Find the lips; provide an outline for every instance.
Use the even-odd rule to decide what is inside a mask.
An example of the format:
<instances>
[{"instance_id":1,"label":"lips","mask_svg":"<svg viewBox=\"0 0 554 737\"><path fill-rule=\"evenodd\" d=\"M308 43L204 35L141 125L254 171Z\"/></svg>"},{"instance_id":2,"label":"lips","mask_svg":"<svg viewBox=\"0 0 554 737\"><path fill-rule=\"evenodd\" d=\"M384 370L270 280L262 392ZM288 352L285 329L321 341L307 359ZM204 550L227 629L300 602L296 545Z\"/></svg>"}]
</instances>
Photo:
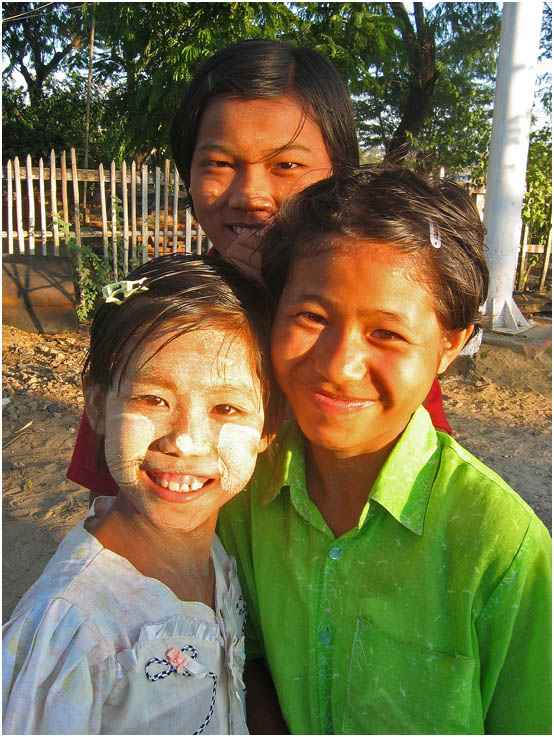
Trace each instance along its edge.
<instances>
[{"instance_id":1,"label":"lips","mask_svg":"<svg viewBox=\"0 0 554 737\"><path fill-rule=\"evenodd\" d=\"M203 476L199 476L191 474L180 474L157 471L143 470L149 486L152 491L160 498L165 501L181 503L191 500L204 493L211 485L215 481L215 477Z\"/></svg>"},{"instance_id":2,"label":"lips","mask_svg":"<svg viewBox=\"0 0 554 737\"><path fill-rule=\"evenodd\" d=\"M375 404L377 400L335 394L330 392L319 389L315 389L308 386L304 385L306 390L312 401L318 409L328 413L341 414L347 414L367 409Z\"/></svg>"},{"instance_id":3,"label":"lips","mask_svg":"<svg viewBox=\"0 0 554 737\"><path fill-rule=\"evenodd\" d=\"M186 474L178 474L147 472L150 478L158 485L175 492L186 493L199 490L213 479Z\"/></svg>"}]
</instances>

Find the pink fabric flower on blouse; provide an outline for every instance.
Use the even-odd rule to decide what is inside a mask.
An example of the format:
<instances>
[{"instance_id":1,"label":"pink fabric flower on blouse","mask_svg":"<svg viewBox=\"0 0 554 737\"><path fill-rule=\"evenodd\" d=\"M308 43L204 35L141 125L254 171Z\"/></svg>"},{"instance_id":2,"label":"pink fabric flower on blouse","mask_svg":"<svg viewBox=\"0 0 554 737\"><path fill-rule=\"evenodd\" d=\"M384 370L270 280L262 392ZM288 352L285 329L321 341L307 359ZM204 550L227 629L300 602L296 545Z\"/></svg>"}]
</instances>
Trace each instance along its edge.
<instances>
[{"instance_id":1,"label":"pink fabric flower on blouse","mask_svg":"<svg viewBox=\"0 0 554 737\"><path fill-rule=\"evenodd\" d=\"M175 667L177 673L182 674L185 669L185 663L187 658L185 656L181 651L175 648L169 648L166 653L165 656L172 666Z\"/></svg>"}]
</instances>

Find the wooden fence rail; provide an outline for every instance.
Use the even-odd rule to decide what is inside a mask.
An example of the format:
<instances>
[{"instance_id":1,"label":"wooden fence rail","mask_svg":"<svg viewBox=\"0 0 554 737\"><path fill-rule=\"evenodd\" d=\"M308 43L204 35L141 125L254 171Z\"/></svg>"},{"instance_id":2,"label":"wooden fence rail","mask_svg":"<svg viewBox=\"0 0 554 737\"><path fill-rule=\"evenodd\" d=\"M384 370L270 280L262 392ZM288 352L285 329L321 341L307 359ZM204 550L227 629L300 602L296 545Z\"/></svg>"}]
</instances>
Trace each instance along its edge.
<instances>
[{"instance_id":1,"label":"wooden fence rail","mask_svg":"<svg viewBox=\"0 0 554 737\"><path fill-rule=\"evenodd\" d=\"M138 166L134 160L128 168L125 161L118 171L113 160L106 171L101 163L96 170L77 169L75 150L71 148L69 168L64 151L56 165L56 153L51 150L49 166L41 158L34 168L29 154L23 167L17 158L7 161L3 175L3 214L2 253L36 255L66 255L68 244L73 237L79 248L87 238L88 244L111 262L116 280L122 257L125 274L135 264L167 253L179 251L192 252L199 253L206 252L211 244L184 204L185 191L178 174L169 160L151 171L147 165ZM83 200L88 203L84 209L81 204Z\"/></svg>"},{"instance_id":2,"label":"wooden fence rail","mask_svg":"<svg viewBox=\"0 0 554 737\"><path fill-rule=\"evenodd\" d=\"M7 161L3 174L2 237L2 251L9 254L50 255L68 255L67 246L73 237L79 247L86 240L106 260L110 260L116 279L124 275L136 264L166 253L180 251L202 253L208 250L211 244L184 204L185 192L178 174L168 159L152 171L147 165L138 166L134 160L128 168L125 160L118 171L113 160L105 170L103 163L93 170L77 168L75 151L71 148L69 168L64 150L56 163L56 153L52 150L47 165L41 157L36 168L32 166L31 156L27 155L24 167L17 157ZM533 249L522 239L519 280L520 285L527 255ZM477 207L482 217L485 196L483 191L471 191ZM547 247L543 259L543 273L548 270L551 252ZM117 275L122 265L124 273Z\"/></svg>"}]
</instances>

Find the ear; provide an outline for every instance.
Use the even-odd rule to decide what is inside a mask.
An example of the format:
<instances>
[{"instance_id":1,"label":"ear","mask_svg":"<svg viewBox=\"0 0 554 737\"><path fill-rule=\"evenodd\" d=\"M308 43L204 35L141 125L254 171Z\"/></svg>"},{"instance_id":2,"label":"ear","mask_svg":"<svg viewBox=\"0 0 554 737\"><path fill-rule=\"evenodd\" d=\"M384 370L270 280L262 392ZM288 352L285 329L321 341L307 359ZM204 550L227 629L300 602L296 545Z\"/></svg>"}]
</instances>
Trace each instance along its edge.
<instances>
[{"instance_id":1,"label":"ear","mask_svg":"<svg viewBox=\"0 0 554 737\"><path fill-rule=\"evenodd\" d=\"M471 325L461 330L449 332L443 338L443 352L438 366L437 374L442 374L459 354L473 333L474 327L475 326Z\"/></svg>"},{"instance_id":2,"label":"ear","mask_svg":"<svg viewBox=\"0 0 554 737\"><path fill-rule=\"evenodd\" d=\"M272 434L270 435L262 435L259 442L258 447L257 453L259 454L265 451L269 446L272 442L276 436L276 434Z\"/></svg>"},{"instance_id":3,"label":"ear","mask_svg":"<svg viewBox=\"0 0 554 737\"><path fill-rule=\"evenodd\" d=\"M83 380L82 385L85 403L85 410L91 426L95 433L101 435L105 435L105 397L103 391L93 382L88 374Z\"/></svg>"}]
</instances>

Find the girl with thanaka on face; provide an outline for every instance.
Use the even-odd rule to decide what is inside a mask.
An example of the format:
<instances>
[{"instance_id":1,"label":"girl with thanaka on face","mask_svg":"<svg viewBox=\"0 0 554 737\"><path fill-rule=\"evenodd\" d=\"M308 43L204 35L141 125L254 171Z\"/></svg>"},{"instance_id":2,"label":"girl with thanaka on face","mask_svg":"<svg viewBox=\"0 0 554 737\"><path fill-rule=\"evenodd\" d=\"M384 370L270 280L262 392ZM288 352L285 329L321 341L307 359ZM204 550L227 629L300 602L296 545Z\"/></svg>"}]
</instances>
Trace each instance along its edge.
<instances>
[{"instance_id":1,"label":"girl with thanaka on face","mask_svg":"<svg viewBox=\"0 0 554 737\"><path fill-rule=\"evenodd\" d=\"M342 165L358 164L358 148L355 126L348 91L334 67L315 51L269 40L249 40L231 46L213 55L198 69L186 90L172 127L171 142L173 156L188 193L188 201L214 248L224 259L233 261L249 276L259 276L260 260L258 248L263 231L286 200L311 184L329 176ZM91 496L117 493L117 486L109 476L98 469L95 462L95 437L84 414L67 477L92 490ZM436 426L451 432L442 407L440 387L435 380L426 404Z\"/></svg>"},{"instance_id":2,"label":"girl with thanaka on face","mask_svg":"<svg viewBox=\"0 0 554 737\"><path fill-rule=\"evenodd\" d=\"M226 549L237 558L243 591L250 605L247 626L247 659L264 658L271 673L289 730L301 734L462 734L551 733L550 607L551 543L547 530L528 506L506 483L445 433L436 431L422 403L434 379L455 359L479 322L488 283L481 222L466 191L446 181L434 187L406 169L361 168L312 185L283 208L263 244L263 273L275 307L272 340L273 368L297 419L283 424L269 458L261 456L248 489L224 508L218 530Z\"/></svg>"},{"instance_id":3,"label":"girl with thanaka on face","mask_svg":"<svg viewBox=\"0 0 554 737\"><path fill-rule=\"evenodd\" d=\"M92 323L90 348L83 373L86 409L95 430L102 437L105 462L120 491L115 498L97 498L86 519L68 534L36 583L19 602L4 630L3 653L4 733L82 733L245 734L243 671L244 659L243 630L245 607L234 565L214 533L219 508L246 486L272 420L268 350L269 314L262 290L220 259L189 257L175 254L145 264L112 288Z\"/></svg>"}]
</instances>

